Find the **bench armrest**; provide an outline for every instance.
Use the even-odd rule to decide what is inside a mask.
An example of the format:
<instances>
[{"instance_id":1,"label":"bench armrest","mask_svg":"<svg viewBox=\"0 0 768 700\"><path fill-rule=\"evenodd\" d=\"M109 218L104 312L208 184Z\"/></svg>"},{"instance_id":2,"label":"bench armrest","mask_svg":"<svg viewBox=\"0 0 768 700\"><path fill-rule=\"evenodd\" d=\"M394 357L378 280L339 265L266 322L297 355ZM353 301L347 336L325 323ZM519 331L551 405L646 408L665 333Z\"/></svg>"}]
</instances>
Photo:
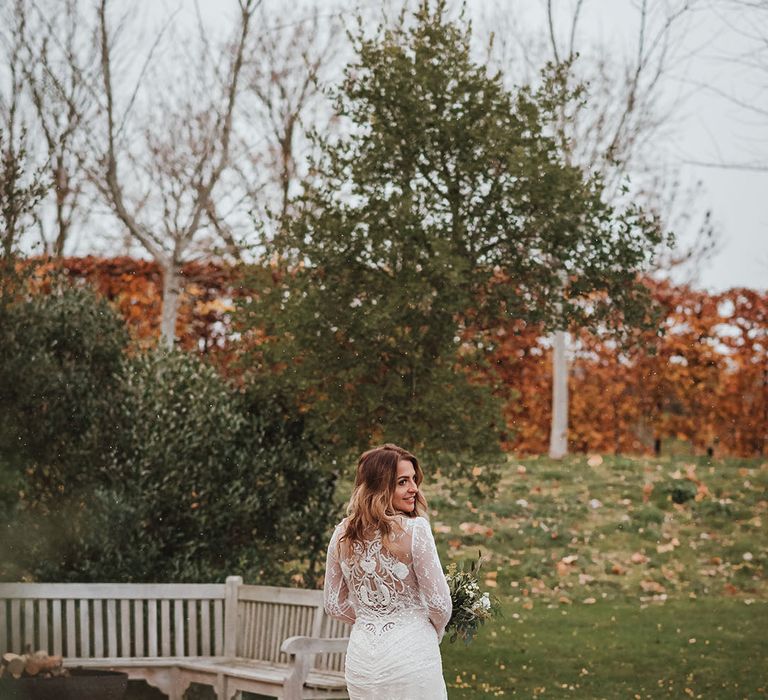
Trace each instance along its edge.
<instances>
[{"instance_id":1,"label":"bench armrest","mask_svg":"<svg viewBox=\"0 0 768 700\"><path fill-rule=\"evenodd\" d=\"M310 666L312 655L318 653L336 653L345 652L349 643L349 638L316 638L304 636L295 636L285 639L281 646L281 651L289 655L288 675L285 684L284 699L289 700L300 700L303 696L303 687L310 670Z\"/></svg>"},{"instance_id":2,"label":"bench armrest","mask_svg":"<svg viewBox=\"0 0 768 700\"><path fill-rule=\"evenodd\" d=\"M321 653L341 653L346 652L349 641L349 638L318 638L303 636L294 636L286 639L282 644L281 651L290 655L297 655Z\"/></svg>"}]
</instances>

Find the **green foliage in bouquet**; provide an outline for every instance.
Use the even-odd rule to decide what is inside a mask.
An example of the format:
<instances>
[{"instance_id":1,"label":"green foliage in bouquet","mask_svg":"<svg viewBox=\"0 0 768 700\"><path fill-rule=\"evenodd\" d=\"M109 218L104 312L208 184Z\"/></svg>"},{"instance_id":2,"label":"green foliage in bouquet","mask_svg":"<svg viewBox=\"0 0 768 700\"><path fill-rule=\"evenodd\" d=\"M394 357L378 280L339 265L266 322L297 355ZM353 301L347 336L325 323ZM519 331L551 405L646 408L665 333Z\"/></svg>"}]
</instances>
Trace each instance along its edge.
<instances>
[{"instance_id":1,"label":"green foliage in bouquet","mask_svg":"<svg viewBox=\"0 0 768 700\"><path fill-rule=\"evenodd\" d=\"M464 564L451 563L447 568L446 577L450 591L453 609L451 618L446 628L446 634L452 643L461 638L465 644L471 643L479 628L487 620L499 614L501 609L499 601L487 592L481 591L478 576L482 561L482 556L475 561L471 562L467 569Z\"/></svg>"}]
</instances>

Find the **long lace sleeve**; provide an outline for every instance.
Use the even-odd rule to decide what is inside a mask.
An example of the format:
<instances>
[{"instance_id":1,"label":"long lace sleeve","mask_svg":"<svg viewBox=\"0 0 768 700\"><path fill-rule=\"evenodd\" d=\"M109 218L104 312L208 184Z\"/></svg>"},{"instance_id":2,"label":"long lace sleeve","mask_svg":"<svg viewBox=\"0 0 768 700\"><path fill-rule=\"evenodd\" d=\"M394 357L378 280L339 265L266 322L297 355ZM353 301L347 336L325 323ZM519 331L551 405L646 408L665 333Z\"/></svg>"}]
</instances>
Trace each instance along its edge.
<instances>
[{"instance_id":1,"label":"long lace sleeve","mask_svg":"<svg viewBox=\"0 0 768 700\"><path fill-rule=\"evenodd\" d=\"M429 523L423 518L419 517L414 520L412 539L412 548L413 566L422 599L429 609L429 617L441 640L452 613L452 604L449 589L439 559L434 539Z\"/></svg>"},{"instance_id":2,"label":"long lace sleeve","mask_svg":"<svg viewBox=\"0 0 768 700\"><path fill-rule=\"evenodd\" d=\"M338 557L338 540L341 528L337 527L334 532L328 547L324 585L324 607L327 614L334 618L350 624L354 623L356 617L354 608L349 599L349 589L343 574Z\"/></svg>"}]
</instances>

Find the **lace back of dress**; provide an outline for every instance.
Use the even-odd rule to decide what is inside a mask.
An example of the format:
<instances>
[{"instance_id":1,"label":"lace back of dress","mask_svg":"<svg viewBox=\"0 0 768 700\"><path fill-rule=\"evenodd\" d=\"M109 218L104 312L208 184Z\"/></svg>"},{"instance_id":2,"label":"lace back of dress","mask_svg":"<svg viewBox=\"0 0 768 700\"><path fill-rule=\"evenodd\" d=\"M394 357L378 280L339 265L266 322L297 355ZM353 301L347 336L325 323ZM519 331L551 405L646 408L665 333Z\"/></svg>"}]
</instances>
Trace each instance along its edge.
<instances>
[{"instance_id":1,"label":"lace back of dress","mask_svg":"<svg viewBox=\"0 0 768 700\"><path fill-rule=\"evenodd\" d=\"M379 534L362 542L357 542L347 549L347 555L340 557L342 572L358 602L358 616L362 618L384 618L407 608L412 601L407 580L411 573L409 565L393 552L403 555L410 550L409 543L401 541L409 534L405 532L397 536L397 541L392 543L389 548L385 547Z\"/></svg>"}]
</instances>

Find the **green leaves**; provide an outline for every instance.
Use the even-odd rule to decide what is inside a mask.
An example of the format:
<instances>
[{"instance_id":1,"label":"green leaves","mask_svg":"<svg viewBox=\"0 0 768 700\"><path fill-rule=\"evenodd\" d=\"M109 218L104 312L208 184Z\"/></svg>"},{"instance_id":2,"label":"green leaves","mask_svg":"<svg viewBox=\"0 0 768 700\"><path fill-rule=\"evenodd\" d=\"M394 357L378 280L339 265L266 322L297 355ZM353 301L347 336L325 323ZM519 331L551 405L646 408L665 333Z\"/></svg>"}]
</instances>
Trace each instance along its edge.
<instances>
[{"instance_id":1,"label":"green leaves","mask_svg":"<svg viewBox=\"0 0 768 700\"><path fill-rule=\"evenodd\" d=\"M299 417L253 387L235 388L194 355L154 353L125 356L126 330L106 303L85 290L62 289L58 293L18 302L3 310L1 329L4 352L0 361L0 525L0 578L15 580L26 576L39 580L189 581L219 580L235 571L253 582L287 583L293 575L313 585L327 527L334 518L333 477L318 466L314 446Z\"/></svg>"},{"instance_id":2,"label":"green leaves","mask_svg":"<svg viewBox=\"0 0 768 700\"><path fill-rule=\"evenodd\" d=\"M412 18L369 38L362 31L356 40L356 59L350 64L336 100L338 114L348 122L343 137L318 141L319 155L303 191L273 240L262 241L273 266L259 297L245 306L246 324L264 331L247 360L264 381L290 387L309 422L336 452L357 451L385 438L436 453L478 452L493 460L503 423L494 391L478 377L489 353L478 334L513 317L541 323L548 328L634 324L647 319L647 295L633 280L648 260L659 236L655 223L636 210L618 211L604 203L601 179L567 164L554 120L584 99L581 88L569 85L567 67L552 68L538 88L507 92L499 78L471 60L467 25L445 18L445 2L422 2Z\"/></svg>"}]
</instances>

